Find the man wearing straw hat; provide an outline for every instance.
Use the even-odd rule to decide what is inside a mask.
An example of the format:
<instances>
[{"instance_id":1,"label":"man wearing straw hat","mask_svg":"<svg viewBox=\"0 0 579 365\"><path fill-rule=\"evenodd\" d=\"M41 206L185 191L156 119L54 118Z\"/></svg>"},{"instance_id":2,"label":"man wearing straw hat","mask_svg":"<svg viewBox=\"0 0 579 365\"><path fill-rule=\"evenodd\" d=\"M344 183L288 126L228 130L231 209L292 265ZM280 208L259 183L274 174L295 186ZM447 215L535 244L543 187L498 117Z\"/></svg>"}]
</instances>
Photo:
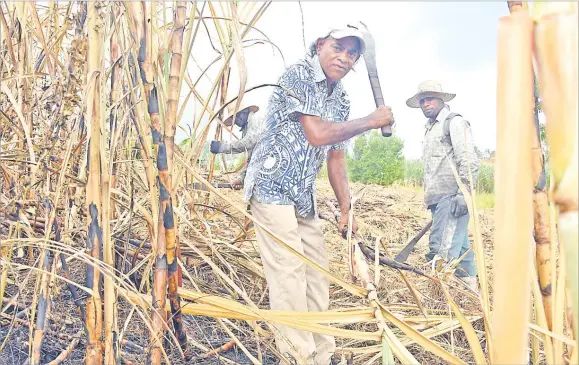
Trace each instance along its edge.
<instances>
[{"instance_id":1,"label":"man wearing straw hat","mask_svg":"<svg viewBox=\"0 0 579 365\"><path fill-rule=\"evenodd\" d=\"M345 27L331 29L313 42L306 57L286 69L269 99L264 131L254 148L245 179L244 198L250 202L253 217L294 250L302 254L326 270L329 264L324 238L317 216L315 181L323 163L327 158L328 176L341 210L340 231L347 226L350 206L350 196L345 161L345 150L349 139L366 131L393 124L391 108L382 106L366 117L349 121L350 104L341 80L353 67L365 50L364 38L357 28ZM259 224L255 224L257 240L269 290L270 307L275 310L304 312L311 311L326 311L329 306L329 280L325 275L305 262L277 241ZM279 351L284 357L280 364L302 364L330 365L335 343L333 336L322 335L277 325L276 344ZM354 233L358 228L353 224Z\"/></svg>"},{"instance_id":2,"label":"man wearing straw hat","mask_svg":"<svg viewBox=\"0 0 579 365\"><path fill-rule=\"evenodd\" d=\"M407 100L406 104L412 108L420 108L427 119L423 147L425 204L431 212L433 219L429 241L430 250L426 257L433 267L441 261L450 268L462 257L453 273L471 289L478 293L475 259L468 237L468 227L469 215L466 202L453 172L454 167L465 189L470 192L470 175L474 186L477 180L479 162L475 152L470 124L459 114L451 112L449 106L445 103L453 99L456 95L452 93L444 92L439 82L429 80L421 83L416 94Z\"/></svg>"},{"instance_id":3,"label":"man wearing straw hat","mask_svg":"<svg viewBox=\"0 0 579 365\"><path fill-rule=\"evenodd\" d=\"M229 116L224 120L224 124L230 128L233 124L233 120L235 115L235 125L239 127L243 137L239 140L228 143L223 143L219 141L213 140L210 145L210 152L215 154L222 153L235 154L243 152L248 152L248 157L246 163L239 172L236 178L232 183L233 189L241 189L245 177L247 166L251 158L251 154L263 127L263 123L261 123L261 118L256 118L255 115L259 110L259 106L253 105L241 108L237 113L234 113L234 106L230 108Z\"/></svg>"}]
</instances>

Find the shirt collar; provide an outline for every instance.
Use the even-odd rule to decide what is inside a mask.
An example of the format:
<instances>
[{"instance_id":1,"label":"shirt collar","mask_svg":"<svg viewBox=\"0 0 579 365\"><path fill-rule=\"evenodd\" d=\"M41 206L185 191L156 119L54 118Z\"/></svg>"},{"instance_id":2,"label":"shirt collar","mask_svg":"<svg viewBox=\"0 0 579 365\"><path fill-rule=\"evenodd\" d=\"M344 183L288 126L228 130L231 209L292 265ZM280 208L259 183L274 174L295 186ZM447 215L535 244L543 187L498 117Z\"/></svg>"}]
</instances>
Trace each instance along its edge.
<instances>
[{"instance_id":1,"label":"shirt collar","mask_svg":"<svg viewBox=\"0 0 579 365\"><path fill-rule=\"evenodd\" d=\"M309 62L312 68L314 77L314 81L317 83L319 82L326 81L327 79L320 62L318 55L317 54L309 58Z\"/></svg>"},{"instance_id":2,"label":"shirt collar","mask_svg":"<svg viewBox=\"0 0 579 365\"><path fill-rule=\"evenodd\" d=\"M312 70L313 76L316 83L322 82L327 83L327 78L324 72L319 59L318 55L316 55L307 57L307 61L310 66ZM334 85L332 93L329 97L331 98L336 96L341 95L342 90L343 86L340 79Z\"/></svg>"},{"instance_id":3,"label":"shirt collar","mask_svg":"<svg viewBox=\"0 0 579 365\"><path fill-rule=\"evenodd\" d=\"M447 118L450 113L450 109L448 105L445 105L441 110L434 121L432 121L429 119L427 120L426 127L428 128L437 122L442 122Z\"/></svg>"},{"instance_id":4,"label":"shirt collar","mask_svg":"<svg viewBox=\"0 0 579 365\"><path fill-rule=\"evenodd\" d=\"M450 113L450 109L446 104L441 110L438 115L435 121L442 122L447 118Z\"/></svg>"}]
</instances>

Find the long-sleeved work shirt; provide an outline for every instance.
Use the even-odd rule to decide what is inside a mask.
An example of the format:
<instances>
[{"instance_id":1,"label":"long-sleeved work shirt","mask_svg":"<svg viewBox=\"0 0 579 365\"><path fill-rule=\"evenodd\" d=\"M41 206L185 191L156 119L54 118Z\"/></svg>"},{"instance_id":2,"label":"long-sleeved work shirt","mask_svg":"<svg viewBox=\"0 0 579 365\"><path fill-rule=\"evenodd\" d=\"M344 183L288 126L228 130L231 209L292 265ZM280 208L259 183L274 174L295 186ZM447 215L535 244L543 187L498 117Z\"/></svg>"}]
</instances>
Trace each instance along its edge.
<instances>
[{"instance_id":1,"label":"long-sleeved work shirt","mask_svg":"<svg viewBox=\"0 0 579 365\"><path fill-rule=\"evenodd\" d=\"M222 144L223 153L230 154L237 154L246 151L248 154L247 162L239 172L237 176L240 181L243 182L245 177L248 165L252 155L253 150L263 130L264 125L263 118L257 117L253 113L253 115L248 116L247 127L242 130L242 139Z\"/></svg>"},{"instance_id":2,"label":"long-sleeved work shirt","mask_svg":"<svg viewBox=\"0 0 579 365\"><path fill-rule=\"evenodd\" d=\"M475 187L477 181L479 165L479 161L475 151L470 124L460 116L455 116L449 126L451 146L444 142L444 122L450 113L449 107L445 106L434 121L428 120L426 124L426 130L423 145L424 176L425 202L426 206L437 204L444 197L457 194L460 190L452 171L450 163L454 164L461 182L466 185L467 189L470 189L470 169Z\"/></svg>"}]
</instances>

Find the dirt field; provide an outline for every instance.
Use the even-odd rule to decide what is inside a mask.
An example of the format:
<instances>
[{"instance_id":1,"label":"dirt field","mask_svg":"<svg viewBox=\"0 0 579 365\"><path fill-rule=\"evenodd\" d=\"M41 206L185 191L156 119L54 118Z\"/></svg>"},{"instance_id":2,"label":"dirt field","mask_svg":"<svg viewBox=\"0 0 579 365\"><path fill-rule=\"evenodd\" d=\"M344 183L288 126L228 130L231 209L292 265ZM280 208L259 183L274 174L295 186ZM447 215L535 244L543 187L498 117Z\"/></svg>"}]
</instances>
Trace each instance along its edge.
<instances>
[{"instance_id":1,"label":"dirt field","mask_svg":"<svg viewBox=\"0 0 579 365\"><path fill-rule=\"evenodd\" d=\"M238 285L243 289L255 304L264 309L268 308L267 294L252 230L246 239L239 239L243 218L230 203L244 210L241 192L221 190L231 202L212 197L207 205L220 207L225 211L232 214L233 218L208 209L203 222L191 219L191 226L182 224L181 237L185 264L184 287L229 298L247 304L233 288L187 245L193 244L206 255ZM413 273L404 275L417 291L417 295L426 313L433 318L427 323L419 319L422 315L411 292L398 271L385 267L380 267L379 300L397 316L404 318L416 329L424 333L441 332L431 340L469 363L473 361L468 344L455 317L449 317L449 304L440 289L428 279ZM431 217L422 205L422 192L402 187L390 188L369 185L354 207L361 235L372 248L377 237L381 237L384 245L393 258ZM258 342L254 331L247 322L239 320L223 320L219 322L210 317L186 315L185 326L195 357L188 364L252 364L239 345L217 356L203 358L202 355L229 342L232 338L228 331L234 334L253 356L261 358L263 364L278 364L272 352L273 344L271 335L261 336ZM67 347L75 337L81 338L72 355L63 364L83 364L85 342L82 322L69 292L62 281L57 281L54 287L53 307L49 315L49 326L43 345L43 363L51 361ZM20 309L3 315L0 330L0 340L5 342L0 355L0 364L23 364L27 358L30 338L28 318L33 298L35 276L22 273L18 278L27 280L25 285L8 285L6 296L15 296L20 289ZM145 364L149 333L147 327L122 297L119 306L119 325L123 340L122 357L125 363ZM339 236L334 225L326 220L321 220L331 261L330 272L347 281L352 280L348 272L346 241ZM378 364L380 360L373 360L380 350L378 343L338 338L338 352L345 350L354 354L354 364ZM478 302L464 294L462 285L454 281L451 295L472 322L484 349L484 329ZM331 284L331 309L367 307L365 300L354 297L342 288ZM442 360L412 343L401 331L389 324L390 328L402 341L422 364L443 364ZM327 202L337 205L329 183L321 179L318 183L318 205L321 213L330 213ZM420 240L407 262L424 271L428 271L424 255L427 251L428 234ZM481 211L480 221L484 243L488 252L492 245L491 210ZM378 329L373 322L342 324L342 328L369 332ZM84 264L70 262L72 277L78 283L84 283ZM144 238L147 232L136 222L131 231L133 238ZM173 342L169 344L172 351L168 354L173 363L183 363ZM202 241L198 235L207 235L209 231L213 239L211 244ZM354 194L362 188L362 184L352 184L351 189ZM116 254L122 257L135 250L125 250ZM487 253L487 262L490 270L491 258ZM116 246L125 247L125 243L118 242ZM263 330L268 328L262 323L258 323ZM201 215L205 208L197 206ZM132 279L140 280L138 272ZM373 263L369 263L374 276ZM123 270L126 274L130 267Z\"/></svg>"}]
</instances>

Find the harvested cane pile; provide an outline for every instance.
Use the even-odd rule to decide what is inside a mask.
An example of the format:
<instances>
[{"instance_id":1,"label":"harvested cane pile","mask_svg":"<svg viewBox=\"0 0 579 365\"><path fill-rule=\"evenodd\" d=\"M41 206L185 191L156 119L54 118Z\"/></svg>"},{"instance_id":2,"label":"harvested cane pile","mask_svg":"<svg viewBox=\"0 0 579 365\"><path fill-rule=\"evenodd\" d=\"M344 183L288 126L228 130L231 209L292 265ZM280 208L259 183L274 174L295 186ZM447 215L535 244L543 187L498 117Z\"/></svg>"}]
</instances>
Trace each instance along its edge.
<instances>
[{"instance_id":1,"label":"harvested cane pile","mask_svg":"<svg viewBox=\"0 0 579 365\"><path fill-rule=\"evenodd\" d=\"M222 111L260 85L246 88L244 48L255 44L256 23L271 3L230 3L80 2L40 4L0 2L1 40L0 55L0 364L143 364L178 363L199 364L277 364L277 354L272 335L280 324L338 336L338 354L345 364L407 363L485 363L490 357L490 306L493 235L492 212L475 212L472 233L483 294L476 296L445 273L432 274L424 259L427 238L422 238L404 266L391 260L429 220L419 192L353 184L355 194L354 209L360 228L359 237L342 238L335 230L335 201L328 182L318 183L320 213L330 256L331 310L324 313L269 312L268 297L253 228L238 192L214 189L209 182L230 180L232 167L217 172L213 155L205 162L200 157L212 125L217 139L229 130L221 122ZM533 361L551 363L554 358L566 358L576 345L565 321L556 320L551 333L545 323L535 319L531 325ZM188 140L179 147L175 142L175 131L188 102L196 106ZM216 58L192 77L189 66L196 61L201 39L207 35ZM240 83L239 98L227 98L234 53ZM349 251L355 262L356 279L350 276ZM535 307L542 302L538 284L534 289ZM554 307L562 315L561 302L556 296Z\"/></svg>"}]
</instances>

